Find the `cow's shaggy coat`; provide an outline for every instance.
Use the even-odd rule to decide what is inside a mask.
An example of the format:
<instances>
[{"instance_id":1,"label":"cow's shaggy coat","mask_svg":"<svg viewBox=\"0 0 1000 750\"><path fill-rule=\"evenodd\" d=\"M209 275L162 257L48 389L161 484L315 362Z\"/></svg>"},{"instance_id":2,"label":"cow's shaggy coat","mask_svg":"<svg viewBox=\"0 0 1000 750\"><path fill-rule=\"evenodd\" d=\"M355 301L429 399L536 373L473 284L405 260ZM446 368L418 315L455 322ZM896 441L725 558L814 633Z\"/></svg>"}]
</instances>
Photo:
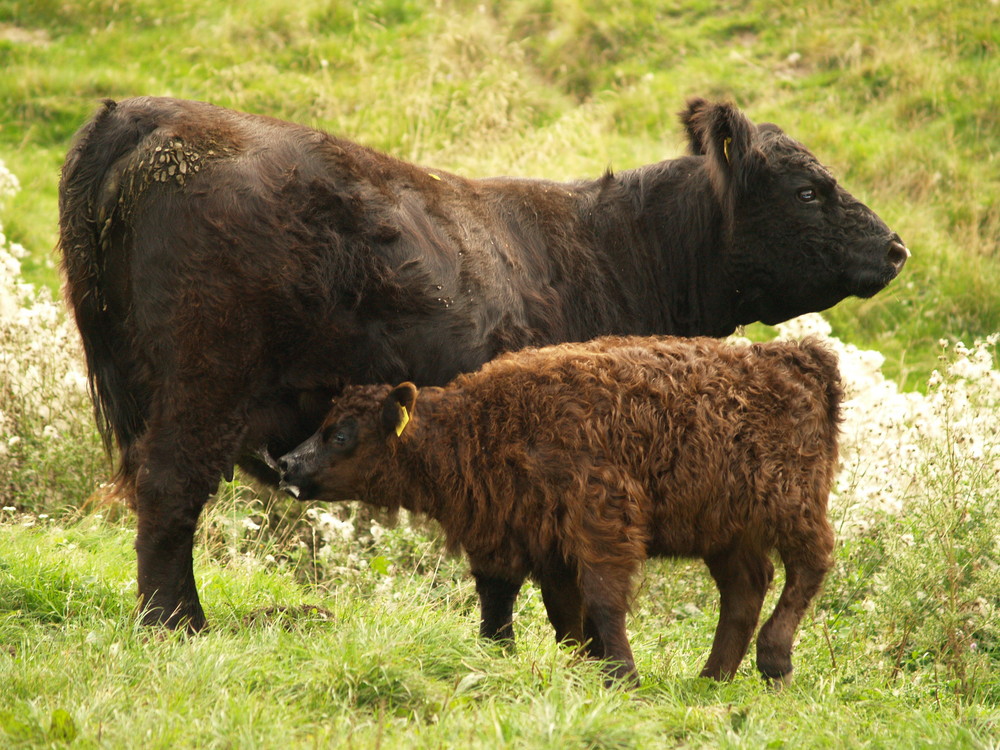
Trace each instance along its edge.
<instances>
[{"instance_id":1,"label":"cow's shaggy coat","mask_svg":"<svg viewBox=\"0 0 1000 750\"><path fill-rule=\"evenodd\" d=\"M755 319L771 323L881 290L902 268L908 251L875 214L844 191L812 154L773 125L755 126L732 105L693 100L682 115L693 155L572 184L509 178L474 180L404 162L312 129L190 101L141 97L105 105L81 130L64 166L60 188L60 239L68 300L82 335L98 418L106 440L121 449L120 485L137 507L139 594L147 621L201 628L205 622L191 568L192 535L205 500L237 463L265 481L277 478L255 455L262 446L279 455L315 431L331 398L346 383L401 382L438 386L507 350L611 334L721 335Z\"/></svg>"},{"instance_id":2,"label":"cow's shaggy coat","mask_svg":"<svg viewBox=\"0 0 1000 750\"><path fill-rule=\"evenodd\" d=\"M527 575L537 580L557 638L587 644L590 654L608 660L613 676L634 678L636 669L624 630L633 574L648 555L704 558L721 593L720 619L703 676L726 678L734 675L750 642L773 571L768 552L776 549L784 564L787 581L776 608L758 636L757 665L768 679L788 677L793 634L831 562L833 534L825 513L835 470L841 389L835 356L815 340L737 346L712 339L609 338L507 354L442 388L356 386L345 388L317 433L279 461L284 484L305 499L340 500L359 498L371 504L427 514L441 523L450 545L467 551L482 603L481 631L486 637L510 638L513 600Z\"/></svg>"}]
</instances>

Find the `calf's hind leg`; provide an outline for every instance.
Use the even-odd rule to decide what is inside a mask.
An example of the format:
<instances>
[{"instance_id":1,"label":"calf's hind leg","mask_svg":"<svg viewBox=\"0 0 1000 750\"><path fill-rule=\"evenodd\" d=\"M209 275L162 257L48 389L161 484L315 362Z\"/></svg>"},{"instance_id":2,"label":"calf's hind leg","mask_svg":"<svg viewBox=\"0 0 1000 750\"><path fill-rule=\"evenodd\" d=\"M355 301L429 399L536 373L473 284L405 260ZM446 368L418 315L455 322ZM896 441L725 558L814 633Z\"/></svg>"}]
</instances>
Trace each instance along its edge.
<instances>
[{"instance_id":1,"label":"calf's hind leg","mask_svg":"<svg viewBox=\"0 0 1000 750\"><path fill-rule=\"evenodd\" d=\"M758 621L764 599L773 576L773 566L767 556L760 551L738 548L705 560L720 592L720 613L711 653L700 675L718 680L733 678L748 648Z\"/></svg>"},{"instance_id":2,"label":"calf's hind leg","mask_svg":"<svg viewBox=\"0 0 1000 750\"><path fill-rule=\"evenodd\" d=\"M586 636L590 639L588 651L593 657L605 660L606 686L610 687L618 680L630 687L638 687L639 681L632 651L626 633L626 618L631 587L630 583L632 570L611 566L583 566L580 575L580 589L584 607Z\"/></svg>"},{"instance_id":3,"label":"calf's hind leg","mask_svg":"<svg viewBox=\"0 0 1000 750\"><path fill-rule=\"evenodd\" d=\"M765 679L776 682L790 683L792 673L791 652L795 633L811 601L819 590L826 573L830 568L834 539L833 530L824 518L813 534L796 545L779 545L779 553L785 566L786 582L773 613L761 629L757 641L757 667Z\"/></svg>"},{"instance_id":4,"label":"calf's hind leg","mask_svg":"<svg viewBox=\"0 0 1000 750\"><path fill-rule=\"evenodd\" d=\"M583 615L583 608L581 595L574 572L562 563L548 569L539 579L543 601L550 622L554 628L556 641L580 645L584 644Z\"/></svg>"},{"instance_id":5,"label":"calf's hind leg","mask_svg":"<svg viewBox=\"0 0 1000 750\"><path fill-rule=\"evenodd\" d=\"M586 654L595 659L605 659L607 651L600 632L606 628L599 628L593 616L584 611L582 596L574 575L568 569L557 575L546 575L540 582L543 600L549 620L555 631L556 640L560 642L582 645Z\"/></svg>"}]
</instances>

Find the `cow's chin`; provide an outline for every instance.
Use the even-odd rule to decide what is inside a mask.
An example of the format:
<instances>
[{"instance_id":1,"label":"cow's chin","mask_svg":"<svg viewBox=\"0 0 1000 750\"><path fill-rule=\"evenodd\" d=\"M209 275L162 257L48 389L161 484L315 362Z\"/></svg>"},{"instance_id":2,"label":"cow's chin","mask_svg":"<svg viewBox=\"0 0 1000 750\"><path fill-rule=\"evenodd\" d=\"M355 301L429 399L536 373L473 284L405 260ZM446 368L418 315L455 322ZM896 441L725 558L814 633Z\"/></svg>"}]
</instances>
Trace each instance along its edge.
<instances>
[{"instance_id":1,"label":"cow's chin","mask_svg":"<svg viewBox=\"0 0 1000 750\"><path fill-rule=\"evenodd\" d=\"M806 298L792 299L782 296L769 296L762 294L758 301L756 312L756 319L767 325L773 326L804 314L823 311L835 305L849 295L838 291L814 294Z\"/></svg>"},{"instance_id":2,"label":"cow's chin","mask_svg":"<svg viewBox=\"0 0 1000 750\"><path fill-rule=\"evenodd\" d=\"M858 274L850 281L851 295L863 298L870 298L883 289L898 276L898 271L888 264L882 268L870 272Z\"/></svg>"}]
</instances>

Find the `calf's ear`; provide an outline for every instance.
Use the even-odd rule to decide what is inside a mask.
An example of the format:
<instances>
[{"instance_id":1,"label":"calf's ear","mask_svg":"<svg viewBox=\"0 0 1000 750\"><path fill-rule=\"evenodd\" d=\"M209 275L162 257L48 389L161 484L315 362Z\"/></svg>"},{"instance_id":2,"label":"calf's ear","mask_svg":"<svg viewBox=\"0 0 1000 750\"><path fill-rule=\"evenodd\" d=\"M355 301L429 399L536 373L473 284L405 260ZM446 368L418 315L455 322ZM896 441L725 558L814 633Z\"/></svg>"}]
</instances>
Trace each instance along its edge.
<instances>
[{"instance_id":1,"label":"calf's ear","mask_svg":"<svg viewBox=\"0 0 1000 750\"><path fill-rule=\"evenodd\" d=\"M383 404L381 419L383 433L387 436L394 433L397 437L401 436L412 418L414 406L418 393L417 387L412 382L404 382L391 390Z\"/></svg>"},{"instance_id":2,"label":"calf's ear","mask_svg":"<svg viewBox=\"0 0 1000 750\"><path fill-rule=\"evenodd\" d=\"M763 154L755 143L755 127L739 109L730 103L710 103L702 99L693 99L688 102L688 107L681 115L681 120L687 130L691 153L708 157L710 174L715 188L719 191L728 192L734 188L738 191L746 187L763 158Z\"/></svg>"}]
</instances>

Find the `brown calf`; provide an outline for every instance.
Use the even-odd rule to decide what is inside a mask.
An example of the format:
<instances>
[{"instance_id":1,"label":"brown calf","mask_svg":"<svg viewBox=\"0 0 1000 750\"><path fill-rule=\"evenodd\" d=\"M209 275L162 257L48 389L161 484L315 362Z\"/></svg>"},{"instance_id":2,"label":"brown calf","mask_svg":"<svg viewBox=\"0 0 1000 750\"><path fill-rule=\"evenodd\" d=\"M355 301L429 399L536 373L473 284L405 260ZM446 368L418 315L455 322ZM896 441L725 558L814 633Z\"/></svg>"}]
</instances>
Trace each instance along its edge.
<instances>
[{"instance_id":1,"label":"brown calf","mask_svg":"<svg viewBox=\"0 0 1000 750\"><path fill-rule=\"evenodd\" d=\"M483 636L510 640L513 602L526 576L538 581L557 639L583 644L592 657L607 660L611 678L638 679L624 626L636 570L647 556L700 557L706 562L721 594L720 616L711 653L701 675L721 679L733 677L750 643L774 569L768 553L775 548L786 567L786 587L757 640L757 666L766 679L788 678L793 634L830 565L834 537L825 512L836 465L840 391L836 357L816 341L734 344L708 339L609 337L590 342L526 350L502 356L444 388L357 386L344 389L317 434L279 460L284 486L303 498L362 501L427 514L441 523L451 547L467 551L481 600Z\"/></svg>"}]
</instances>

